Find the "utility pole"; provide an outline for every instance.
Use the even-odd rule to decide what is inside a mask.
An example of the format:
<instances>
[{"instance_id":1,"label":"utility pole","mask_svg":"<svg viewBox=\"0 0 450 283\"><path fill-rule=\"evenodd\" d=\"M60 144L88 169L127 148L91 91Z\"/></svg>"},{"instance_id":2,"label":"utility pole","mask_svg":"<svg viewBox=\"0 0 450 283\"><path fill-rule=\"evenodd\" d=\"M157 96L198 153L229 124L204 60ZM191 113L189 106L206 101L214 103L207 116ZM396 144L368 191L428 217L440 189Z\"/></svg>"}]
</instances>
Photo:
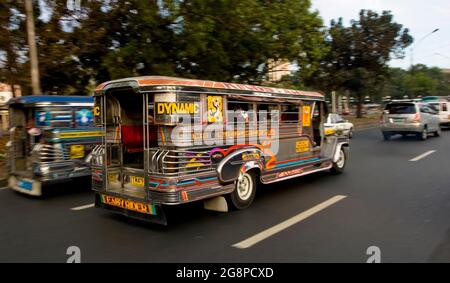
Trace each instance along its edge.
<instances>
[{"instance_id":1,"label":"utility pole","mask_svg":"<svg viewBox=\"0 0 450 283\"><path fill-rule=\"evenodd\" d=\"M33 5L32 0L25 0L25 7L27 22L27 34L28 38L29 52L31 71L32 95L40 95L41 93L40 79L38 59L38 55L36 43L36 39L34 22L33 9Z\"/></svg>"}]
</instances>

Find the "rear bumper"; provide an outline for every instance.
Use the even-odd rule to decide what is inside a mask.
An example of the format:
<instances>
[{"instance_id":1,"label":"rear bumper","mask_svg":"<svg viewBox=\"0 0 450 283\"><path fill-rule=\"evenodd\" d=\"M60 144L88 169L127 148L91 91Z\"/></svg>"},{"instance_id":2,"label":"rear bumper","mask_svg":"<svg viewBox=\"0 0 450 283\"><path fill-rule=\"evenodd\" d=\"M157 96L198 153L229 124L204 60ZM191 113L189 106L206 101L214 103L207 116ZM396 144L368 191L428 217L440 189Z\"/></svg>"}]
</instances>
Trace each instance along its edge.
<instances>
[{"instance_id":1,"label":"rear bumper","mask_svg":"<svg viewBox=\"0 0 450 283\"><path fill-rule=\"evenodd\" d=\"M34 165L34 171L39 177L43 182L61 181L68 180L72 178L87 177L91 175L91 169L87 166L77 166L72 162L59 162L57 163L38 163Z\"/></svg>"},{"instance_id":2,"label":"rear bumper","mask_svg":"<svg viewBox=\"0 0 450 283\"><path fill-rule=\"evenodd\" d=\"M381 130L382 132L399 133L419 133L423 131L423 125L419 123L414 123L416 124L397 124L399 125L393 124L382 124L381 126Z\"/></svg>"},{"instance_id":3,"label":"rear bumper","mask_svg":"<svg viewBox=\"0 0 450 283\"><path fill-rule=\"evenodd\" d=\"M129 210L124 208L110 205L106 204L103 199L103 195L113 196L124 200L125 201L129 201L142 203L142 200L135 199L127 197L126 198L121 195L116 194L109 192L107 194L96 192L95 195L95 205L97 208L101 208L115 213L121 215L142 221L163 225L167 226L167 219L164 211L162 205L158 205L150 203L146 204L153 206L153 214L146 214Z\"/></svg>"}]
</instances>

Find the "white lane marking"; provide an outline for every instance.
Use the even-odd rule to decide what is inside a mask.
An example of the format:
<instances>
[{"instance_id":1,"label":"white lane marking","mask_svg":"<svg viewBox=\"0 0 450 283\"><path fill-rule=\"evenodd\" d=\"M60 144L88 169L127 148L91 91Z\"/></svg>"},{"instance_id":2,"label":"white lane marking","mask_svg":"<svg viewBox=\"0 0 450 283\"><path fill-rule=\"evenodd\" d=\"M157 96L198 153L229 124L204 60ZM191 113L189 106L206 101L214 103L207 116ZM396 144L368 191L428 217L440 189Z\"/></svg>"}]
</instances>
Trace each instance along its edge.
<instances>
[{"instance_id":1,"label":"white lane marking","mask_svg":"<svg viewBox=\"0 0 450 283\"><path fill-rule=\"evenodd\" d=\"M427 157L428 156L436 152L435 150L431 150L427 152L425 152L425 153L418 156L408 161L412 162L416 162Z\"/></svg>"},{"instance_id":2,"label":"white lane marking","mask_svg":"<svg viewBox=\"0 0 450 283\"><path fill-rule=\"evenodd\" d=\"M348 197L347 196L339 195L329 199L289 219L259 233L231 246L236 248L243 249L249 248L258 243L286 229L302 221L315 214L336 203Z\"/></svg>"},{"instance_id":3,"label":"white lane marking","mask_svg":"<svg viewBox=\"0 0 450 283\"><path fill-rule=\"evenodd\" d=\"M95 204L93 203L91 204L90 204L82 206L71 208L72 211L78 211L87 209L95 207Z\"/></svg>"}]
</instances>

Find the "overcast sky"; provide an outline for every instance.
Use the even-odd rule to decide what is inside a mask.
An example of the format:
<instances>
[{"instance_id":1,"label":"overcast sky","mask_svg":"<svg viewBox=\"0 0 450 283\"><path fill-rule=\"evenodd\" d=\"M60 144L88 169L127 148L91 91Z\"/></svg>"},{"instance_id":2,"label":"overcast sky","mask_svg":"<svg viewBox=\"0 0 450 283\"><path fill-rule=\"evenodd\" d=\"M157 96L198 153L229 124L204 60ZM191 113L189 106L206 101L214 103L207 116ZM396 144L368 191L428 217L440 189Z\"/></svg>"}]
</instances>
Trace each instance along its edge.
<instances>
[{"instance_id":1,"label":"overcast sky","mask_svg":"<svg viewBox=\"0 0 450 283\"><path fill-rule=\"evenodd\" d=\"M440 30L424 39L420 44L413 44L414 50L414 64L418 63L445 68L450 68L450 0L312 0L313 7L319 11L326 25L329 25L331 19L343 18L347 25L351 19L357 19L360 9L370 9L380 12L384 10L390 10L394 16L394 20L399 23L410 29L410 33L414 37L415 42L439 27ZM396 67L408 68L410 65L411 52L409 47L404 60L393 60L390 65Z\"/></svg>"}]
</instances>

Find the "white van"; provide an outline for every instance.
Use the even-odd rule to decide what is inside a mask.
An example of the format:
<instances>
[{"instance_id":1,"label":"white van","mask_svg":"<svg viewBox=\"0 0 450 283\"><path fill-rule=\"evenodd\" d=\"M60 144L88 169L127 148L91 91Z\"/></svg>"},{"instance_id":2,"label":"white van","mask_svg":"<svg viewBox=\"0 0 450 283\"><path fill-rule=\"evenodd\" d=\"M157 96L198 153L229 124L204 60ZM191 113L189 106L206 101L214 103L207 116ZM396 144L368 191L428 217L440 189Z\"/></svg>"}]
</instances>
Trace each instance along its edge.
<instances>
[{"instance_id":1,"label":"white van","mask_svg":"<svg viewBox=\"0 0 450 283\"><path fill-rule=\"evenodd\" d=\"M422 100L435 107L435 109L439 111L439 115L440 123L442 127L450 127L450 102L447 98L441 97L426 97Z\"/></svg>"}]
</instances>

